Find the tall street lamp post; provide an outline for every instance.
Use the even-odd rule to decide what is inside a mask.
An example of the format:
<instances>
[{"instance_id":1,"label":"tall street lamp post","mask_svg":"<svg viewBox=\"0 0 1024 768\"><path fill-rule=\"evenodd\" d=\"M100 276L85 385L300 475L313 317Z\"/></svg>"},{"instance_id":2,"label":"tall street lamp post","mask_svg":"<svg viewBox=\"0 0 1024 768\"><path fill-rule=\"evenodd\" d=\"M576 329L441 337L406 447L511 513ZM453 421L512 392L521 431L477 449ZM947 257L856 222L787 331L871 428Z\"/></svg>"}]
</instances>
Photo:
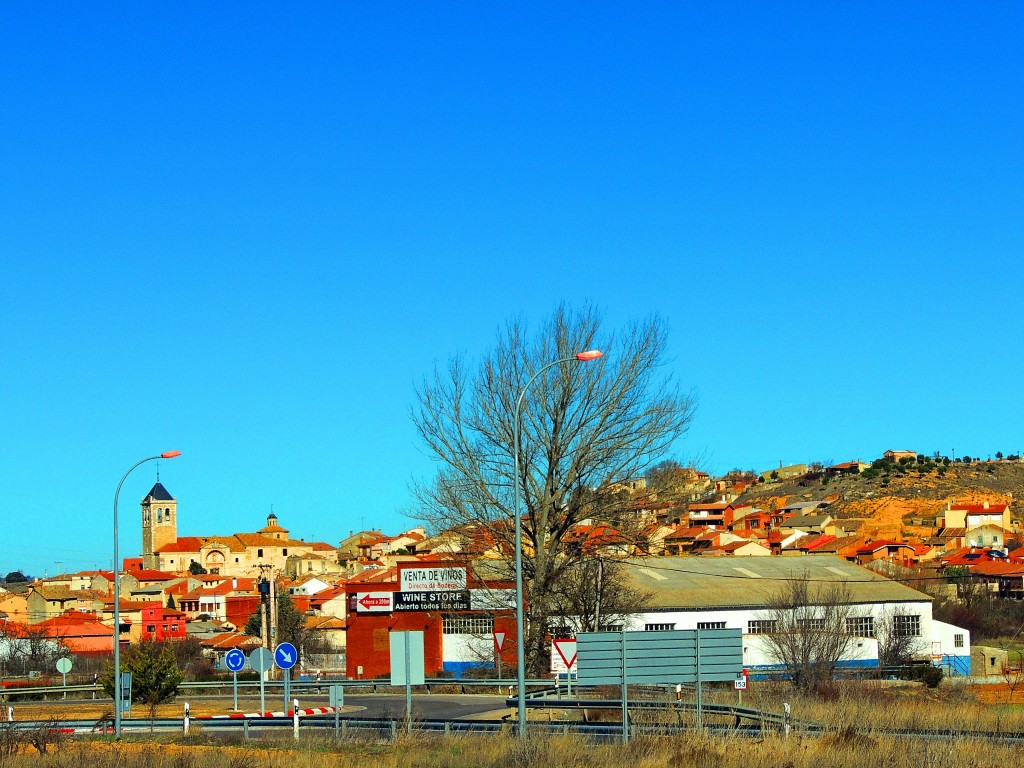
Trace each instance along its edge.
<instances>
[{"instance_id":1,"label":"tall street lamp post","mask_svg":"<svg viewBox=\"0 0 1024 768\"><path fill-rule=\"evenodd\" d=\"M514 504L513 508L516 591L517 673L517 695L518 735L524 738L526 734L525 650L524 586L522 556L522 532L520 506L521 502L520 473L520 450L521 410L526 393L535 380L547 370L557 365L568 362L585 362L600 358L603 353L598 350L589 350L550 362L538 370L527 382L521 390L516 404L514 418Z\"/></svg>"},{"instance_id":2,"label":"tall street lamp post","mask_svg":"<svg viewBox=\"0 0 1024 768\"><path fill-rule=\"evenodd\" d=\"M115 492L113 512L114 604L114 703L115 707L114 718L114 725L115 735L120 737L122 729L122 692L120 662L120 613L119 609L120 595L120 569L118 545L118 500L120 491L123 484L132 471L144 463L155 460L176 458L181 455L180 451L175 450L146 458L133 465L122 477Z\"/></svg>"}]
</instances>

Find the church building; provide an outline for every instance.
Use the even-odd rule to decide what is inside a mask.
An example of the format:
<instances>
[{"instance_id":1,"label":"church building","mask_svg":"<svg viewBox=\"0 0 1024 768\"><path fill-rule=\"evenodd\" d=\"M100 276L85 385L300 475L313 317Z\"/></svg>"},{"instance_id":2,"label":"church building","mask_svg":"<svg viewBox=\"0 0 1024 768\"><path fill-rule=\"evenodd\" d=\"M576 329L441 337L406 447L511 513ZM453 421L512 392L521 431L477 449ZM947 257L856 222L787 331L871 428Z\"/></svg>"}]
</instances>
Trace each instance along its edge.
<instances>
[{"instance_id":1,"label":"church building","mask_svg":"<svg viewBox=\"0 0 1024 768\"><path fill-rule=\"evenodd\" d=\"M276 572L297 576L309 573L341 573L336 548L326 543L291 539L288 530L279 524L277 516L271 512L264 527L255 532L208 536L177 536L178 513L176 500L158 480L141 502L143 554L143 568L185 574L196 564L208 573L234 577L254 577L260 575L260 566L269 566Z\"/></svg>"}]
</instances>

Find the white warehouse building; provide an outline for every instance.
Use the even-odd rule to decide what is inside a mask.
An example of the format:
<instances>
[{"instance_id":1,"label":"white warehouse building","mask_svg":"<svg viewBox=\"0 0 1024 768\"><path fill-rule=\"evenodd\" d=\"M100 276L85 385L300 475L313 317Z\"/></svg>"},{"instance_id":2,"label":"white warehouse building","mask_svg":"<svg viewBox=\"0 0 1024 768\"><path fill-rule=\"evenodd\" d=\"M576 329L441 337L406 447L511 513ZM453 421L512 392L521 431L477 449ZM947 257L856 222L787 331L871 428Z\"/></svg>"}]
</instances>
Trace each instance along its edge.
<instances>
[{"instance_id":1,"label":"white warehouse building","mask_svg":"<svg viewBox=\"0 0 1024 768\"><path fill-rule=\"evenodd\" d=\"M644 610L628 616L607 629L660 631L677 629L736 628L743 630L744 666L753 674L778 667L766 647L763 635L772 628L768 601L785 589L791 580L808 579L812 587L842 585L850 608L846 626L855 639L839 665L849 667L878 667L876 629L883 620L915 639L912 650L916 661L927 661L942 668L949 675L970 675L970 632L932 618L932 597L834 555L810 555L798 558L768 557L669 557L624 560L622 571L632 588L652 595Z\"/></svg>"}]
</instances>

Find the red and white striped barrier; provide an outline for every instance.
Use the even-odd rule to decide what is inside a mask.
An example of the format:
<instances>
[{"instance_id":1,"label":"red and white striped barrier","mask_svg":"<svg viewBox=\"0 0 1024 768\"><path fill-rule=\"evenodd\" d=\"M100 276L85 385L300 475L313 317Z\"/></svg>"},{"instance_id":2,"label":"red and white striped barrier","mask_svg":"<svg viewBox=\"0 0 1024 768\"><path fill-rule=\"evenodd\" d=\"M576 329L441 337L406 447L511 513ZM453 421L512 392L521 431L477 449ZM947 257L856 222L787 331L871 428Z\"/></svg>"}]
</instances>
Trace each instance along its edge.
<instances>
[{"instance_id":1,"label":"red and white striped barrier","mask_svg":"<svg viewBox=\"0 0 1024 768\"><path fill-rule=\"evenodd\" d=\"M259 713L234 713L219 715L193 716L192 719L197 720L222 719L249 719L256 718L293 717L296 713L300 716L308 715L331 714L335 712L336 707L318 707L316 708L302 708L295 710Z\"/></svg>"}]
</instances>

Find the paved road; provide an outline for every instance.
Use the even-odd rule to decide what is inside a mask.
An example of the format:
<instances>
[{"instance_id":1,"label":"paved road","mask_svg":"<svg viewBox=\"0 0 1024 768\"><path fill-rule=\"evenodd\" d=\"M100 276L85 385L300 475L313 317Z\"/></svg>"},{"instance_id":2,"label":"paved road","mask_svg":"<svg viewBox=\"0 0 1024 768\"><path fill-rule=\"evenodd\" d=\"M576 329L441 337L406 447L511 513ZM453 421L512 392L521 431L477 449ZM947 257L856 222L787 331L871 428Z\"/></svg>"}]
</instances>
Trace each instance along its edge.
<instances>
[{"instance_id":1,"label":"paved road","mask_svg":"<svg viewBox=\"0 0 1024 768\"><path fill-rule=\"evenodd\" d=\"M493 713L495 718L510 712L503 697L488 695L431 694L412 696L413 716L422 719L461 719ZM363 707L362 711L347 713L350 717L389 718L400 718L405 716L405 695L378 695L358 695L346 696L346 706Z\"/></svg>"},{"instance_id":2,"label":"paved road","mask_svg":"<svg viewBox=\"0 0 1024 768\"><path fill-rule=\"evenodd\" d=\"M490 714L496 719L509 712L503 697L492 695L470 694L413 694L413 717L424 719L457 719L478 717ZM111 709L109 700L84 700L29 702L14 705L18 719L49 717L56 714L69 719L86 719L99 716L101 711ZM405 694L353 694L346 696L346 717L401 718L405 715ZM179 696L174 703L161 707L160 717L172 717L180 714L182 702L191 701L194 714L228 713L231 706L231 697ZM304 695L299 697L300 707L324 707L328 705L328 697L324 695ZM240 697L239 706L242 711L254 712L259 710L259 698L250 696ZM267 708L272 711L285 708L281 695L268 696L266 700ZM142 710L138 709L135 716L142 716Z\"/></svg>"}]
</instances>

